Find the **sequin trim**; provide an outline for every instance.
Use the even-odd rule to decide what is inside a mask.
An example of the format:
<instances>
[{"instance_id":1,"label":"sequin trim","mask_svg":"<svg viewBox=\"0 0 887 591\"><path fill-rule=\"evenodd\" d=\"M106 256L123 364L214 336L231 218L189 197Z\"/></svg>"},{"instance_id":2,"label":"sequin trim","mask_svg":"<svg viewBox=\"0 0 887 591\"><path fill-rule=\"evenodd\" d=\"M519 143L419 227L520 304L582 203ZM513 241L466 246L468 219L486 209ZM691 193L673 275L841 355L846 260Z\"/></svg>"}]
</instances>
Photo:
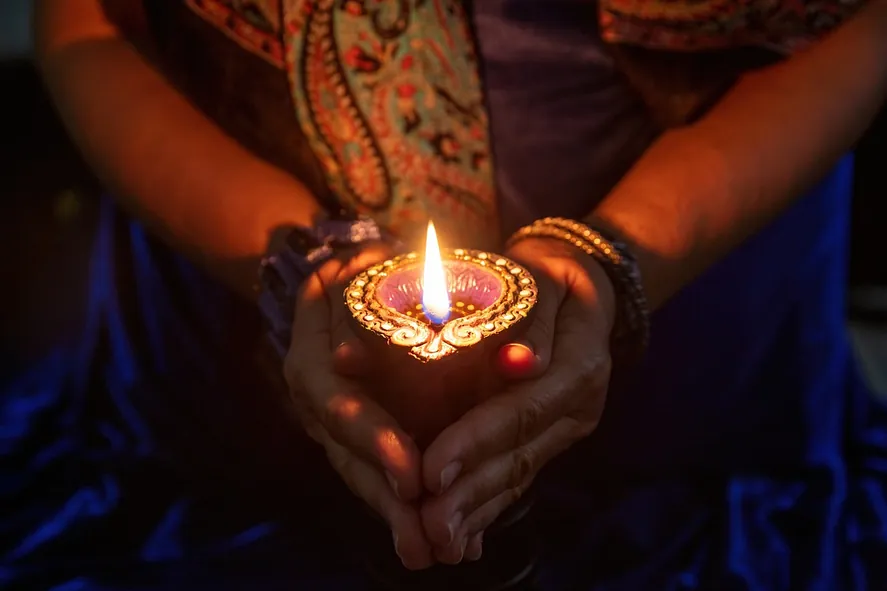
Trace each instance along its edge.
<instances>
[{"instance_id":1,"label":"sequin trim","mask_svg":"<svg viewBox=\"0 0 887 591\"><path fill-rule=\"evenodd\" d=\"M276 67L283 69L285 65L281 35L280 19L281 9L280 0L253 0L248 2L243 0L185 0L187 6L245 49L259 56Z\"/></svg>"}]
</instances>

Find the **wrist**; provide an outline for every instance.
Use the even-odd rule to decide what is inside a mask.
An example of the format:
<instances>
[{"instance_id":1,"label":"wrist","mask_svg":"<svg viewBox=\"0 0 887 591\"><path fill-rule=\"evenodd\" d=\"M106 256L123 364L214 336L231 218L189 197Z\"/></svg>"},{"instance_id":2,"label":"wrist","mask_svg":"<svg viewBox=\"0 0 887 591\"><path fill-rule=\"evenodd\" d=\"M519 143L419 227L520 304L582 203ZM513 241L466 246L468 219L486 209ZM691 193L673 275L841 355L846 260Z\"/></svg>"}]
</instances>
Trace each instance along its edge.
<instances>
[{"instance_id":1,"label":"wrist","mask_svg":"<svg viewBox=\"0 0 887 591\"><path fill-rule=\"evenodd\" d=\"M588 258L579 258L583 270L594 286L593 293L584 295L596 298L611 329L611 354L615 360L623 364L630 364L639 360L646 349L649 336L649 310L637 262L627 246L611 238L595 228L564 218L544 218L517 231L508 241L510 247L527 240L554 239L571 248L573 252L580 251L586 254Z\"/></svg>"},{"instance_id":2,"label":"wrist","mask_svg":"<svg viewBox=\"0 0 887 591\"><path fill-rule=\"evenodd\" d=\"M617 322L618 312L618 294L612 279L603 266L594 258L594 257L573 245L572 249L590 282L594 287L594 295L597 306L606 324L608 337L612 335Z\"/></svg>"},{"instance_id":3,"label":"wrist","mask_svg":"<svg viewBox=\"0 0 887 591\"><path fill-rule=\"evenodd\" d=\"M615 291L612 281L602 266L590 255L570 242L552 236L539 236L516 241L505 251L507 256L530 267L544 267L543 271L556 275L557 283L578 297L599 315L606 329L605 334L609 336L615 322L617 308ZM553 265L544 264L545 260L558 260L557 269L550 269ZM567 293L561 293L559 297L565 297Z\"/></svg>"},{"instance_id":4,"label":"wrist","mask_svg":"<svg viewBox=\"0 0 887 591\"><path fill-rule=\"evenodd\" d=\"M291 341L291 331L297 299L304 281L323 266L335 259L352 258L364 248L382 242L393 242L392 238L383 232L374 221L368 218L358 219L333 219L323 220L313 227L292 227L286 236L279 250L263 259L259 271L259 281L256 288L258 293L258 307L267 325L269 340L281 358L285 355Z\"/></svg>"}]
</instances>

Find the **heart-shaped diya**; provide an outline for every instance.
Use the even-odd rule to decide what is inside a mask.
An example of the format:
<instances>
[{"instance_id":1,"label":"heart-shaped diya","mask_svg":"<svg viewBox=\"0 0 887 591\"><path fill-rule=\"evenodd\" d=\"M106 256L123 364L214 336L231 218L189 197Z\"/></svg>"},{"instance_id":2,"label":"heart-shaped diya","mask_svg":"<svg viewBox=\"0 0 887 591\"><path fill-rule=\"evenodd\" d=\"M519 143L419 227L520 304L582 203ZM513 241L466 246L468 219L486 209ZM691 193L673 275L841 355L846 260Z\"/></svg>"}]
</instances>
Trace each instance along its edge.
<instances>
[{"instance_id":1,"label":"heart-shaped diya","mask_svg":"<svg viewBox=\"0 0 887 591\"><path fill-rule=\"evenodd\" d=\"M537 287L532 275L522 266L500 255L475 250L456 249L444 251L441 257L450 305L448 319L440 324L430 320L423 306L423 269L421 257L416 253L401 255L371 267L356 276L345 290L345 303L357 324L394 347L407 350L411 356L422 362L436 361L473 348L492 337L504 337L532 312L537 299Z\"/></svg>"}]
</instances>

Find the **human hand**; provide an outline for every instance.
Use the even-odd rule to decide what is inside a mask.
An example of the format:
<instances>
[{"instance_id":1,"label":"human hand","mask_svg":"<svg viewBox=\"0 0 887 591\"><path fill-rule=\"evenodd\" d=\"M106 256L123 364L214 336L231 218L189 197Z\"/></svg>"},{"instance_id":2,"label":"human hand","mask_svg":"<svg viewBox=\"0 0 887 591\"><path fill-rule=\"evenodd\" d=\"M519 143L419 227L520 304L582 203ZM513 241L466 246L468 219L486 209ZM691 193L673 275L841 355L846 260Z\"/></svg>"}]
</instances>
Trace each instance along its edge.
<instances>
[{"instance_id":1,"label":"human hand","mask_svg":"<svg viewBox=\"0 0 887 591\"><path fill-rule=\"evenodd\" d=\"M531 238L518 242L505 254L534 272L539 292L535 313L522 343L504 345L497 356L497 370L513 381L504 391L482 402L441 433L423 455L423 479L425 488L437 495L424 502L421 511L423 526L438 560L450 564L481 557L483 531L527 490L539 470L549 461L595 430L602 413L610 374L609 336L614 320L615 309L613 287L602 268L590 256L564 242L546 238Z\"/></svg>"},{"instance_id":2,"label":"human hand","mask_svg":"<svg viewBox=\"0 0 887 591\"><path fill-rule=\"evenodd\" d=\"M296 307L292 342L285 360L285 377L301 421L309 436L325 448L329 461L355 495L361 498L387 522L392 531L396 550L407 569L422 569L433 563L430 546L425 537L417 508L412 504L421 494L421 456L414 442L388 413L369 397L356 379L366 374L369 360L350 328L342 297L347 282L361 270L386 258L387 253L382 247L369 247L350 259L335 259L326 263L306 281Z\"/></svg>"}]
</instances>

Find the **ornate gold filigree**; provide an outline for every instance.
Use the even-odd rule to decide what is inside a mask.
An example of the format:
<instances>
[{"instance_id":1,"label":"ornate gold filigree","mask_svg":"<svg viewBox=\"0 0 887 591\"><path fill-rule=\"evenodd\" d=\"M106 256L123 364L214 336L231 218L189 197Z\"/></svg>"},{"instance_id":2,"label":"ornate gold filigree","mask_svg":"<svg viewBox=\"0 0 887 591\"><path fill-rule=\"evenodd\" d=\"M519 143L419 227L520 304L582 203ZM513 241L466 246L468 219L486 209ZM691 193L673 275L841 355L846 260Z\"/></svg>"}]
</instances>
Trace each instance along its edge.
<instances>
[{"instance_id":1,"label":"ornate gold filigree","mask_svg":"<svg viewBox=\"0 0 887 591\"><path fill-rule=\"evenodd\" d=\"M495 299L483 308L451 319L441 327L436 327L391 305L380 297L380 288L401 288L401 285L386 285L386 281L397 281L407 276L407 272L420 269L422 259L415 253L402 255L369 268L355 277L345 291L345 304L357 322L366 329L386 339L390 345L407 348L412 356L424 362L442 359L463 349L477 345L484 339L503 332L527 317L536 302L538 293L536 284L531 274L522 266L499 255L474 250L457 249L444 251L442 255L445 266L456 268L496 281L498 289ZM471 298L472 294L461 289L450 285L451 299Z\"/></svg>"}]
</instances>

